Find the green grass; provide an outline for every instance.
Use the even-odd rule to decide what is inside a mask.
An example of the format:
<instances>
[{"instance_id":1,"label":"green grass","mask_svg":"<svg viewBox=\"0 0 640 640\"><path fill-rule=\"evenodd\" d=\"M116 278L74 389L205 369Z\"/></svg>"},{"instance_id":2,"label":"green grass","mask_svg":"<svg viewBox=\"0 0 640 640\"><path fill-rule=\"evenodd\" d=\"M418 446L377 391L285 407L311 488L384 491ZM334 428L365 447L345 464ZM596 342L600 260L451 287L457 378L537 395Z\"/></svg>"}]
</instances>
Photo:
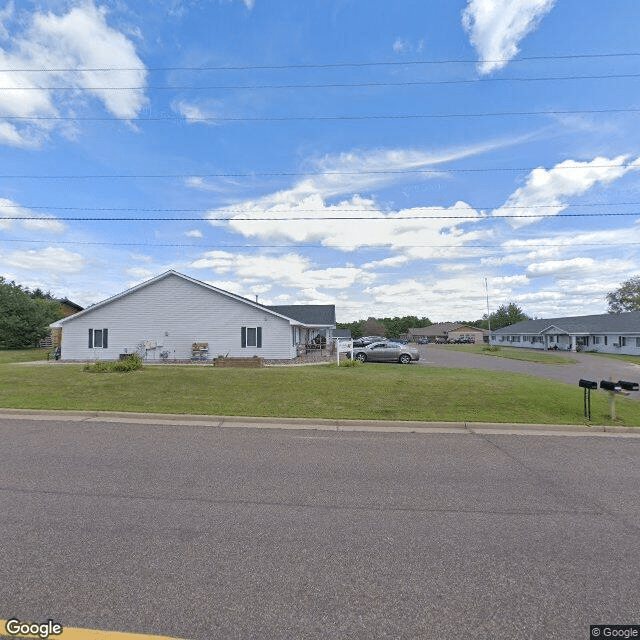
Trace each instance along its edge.
<instances>
[{"instance_id":1,"label":"green grass","mask_svg":"<svg viewBox=\"0 0 640 640\"><path fill-rule=\"evenodd\" d=\"M438 345L437 348L449 349L462 351L470 353L538 363L547 364L573 364L577 362L574 358L556 353L551 353L534 349L507 347L500 346L498 351L484 351L483 345L477 344L471 345L455 344L449 345Z\"/></svg>"},{"instance_id":2,"label":"green grass","mask_svg":"<svg viewBox=\"0 0 640 640\"><path fill-rule=\"evenodd\" d=\"M32 348L30 349L20 349L0 350L0 364L19 362L24 362L42 360L47 360L47 354L51 350L47 349Z\"/></svg>"},{"instance_id":3,"label":"green grass","mask_svg":"<svg viewBox=\"0 0 640 640\"><path fill-rule=\"evenodd\" d=\"M572 385L511 373L395 365L367 365L360 367L321 366L292 368L238 369L203 367L146 366L143 370L120 374L85 373L78 364L27 367L0 364L0 407L11 408L124 411L195 414L325 418L336 419L371 419L579 424L584 423L582 390ZM640 427L640 402L621 397L617 403L618 424ZM606 393L598 391L592 394L592 423L611 424Z\"/></svg>"},{"instance_id":4,"label":"green grass","mask_svg":"<svg viewBox=\"0 0 640 640\"><path fill-rule=\"evenodd\" d=\"M629 362L635 364L640 364L640 356L629 355L625 354L614 354L597 352L587 351L586 353L597 357L608 358L623 361Z\"/></svg>"}]
</instances>

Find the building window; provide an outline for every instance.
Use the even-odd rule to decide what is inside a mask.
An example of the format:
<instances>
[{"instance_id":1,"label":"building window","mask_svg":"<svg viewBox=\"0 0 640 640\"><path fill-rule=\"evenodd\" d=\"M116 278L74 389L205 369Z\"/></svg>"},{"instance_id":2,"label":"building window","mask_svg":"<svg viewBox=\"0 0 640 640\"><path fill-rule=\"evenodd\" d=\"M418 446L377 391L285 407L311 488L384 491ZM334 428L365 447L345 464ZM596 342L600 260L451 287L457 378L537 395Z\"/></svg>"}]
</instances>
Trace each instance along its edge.
<instances>
[{"instance_id":1,"label":"building window","mask_svg":"<svg viewBox=\"0 0 640 640\"><path fill-rule=\"evenodd\" d=\"M608 343L608 337L606 336L604 336L604 345L606 346Z\"/></svg>"},{"instance_id":2,"label":"building window","mask_svg":"<svg viewBox=\"0 0 640 640\"><path fill-rule=\"evenodd\" d=\"M262 348L262 327L241 327L241 348L251 347Z\"/></svg>"},{"instance_id":3,"label":"building window","mask_svg":"<svg viewBox=\"0 0 640 640\"><path fill-rule=\"evenodd\" d=\"M626 337L620 336L619 339L619 346L624 347L622 346L626 346L627 342L625 341L627 341Z\"/></svg>"},{"instance_id":4,"label":"building window","mask_svg":"<svg viewBox=\"0 0 640 640\"><path fill-rule=\"evenodd\" d=\"M98 348L108 348L108 331L107 327L102 329L88 329L88 345L89 349Z\"/></svg>"},{"instance_id":5,"label":"building window","mask_svg":"<svg viewBox=\"0 0 640 640\"><path fill-rule=\"evenodd\" d=\"M600 336L593 336L593 344L595 345L600 344Z\"/></svg>"}]
</instances>

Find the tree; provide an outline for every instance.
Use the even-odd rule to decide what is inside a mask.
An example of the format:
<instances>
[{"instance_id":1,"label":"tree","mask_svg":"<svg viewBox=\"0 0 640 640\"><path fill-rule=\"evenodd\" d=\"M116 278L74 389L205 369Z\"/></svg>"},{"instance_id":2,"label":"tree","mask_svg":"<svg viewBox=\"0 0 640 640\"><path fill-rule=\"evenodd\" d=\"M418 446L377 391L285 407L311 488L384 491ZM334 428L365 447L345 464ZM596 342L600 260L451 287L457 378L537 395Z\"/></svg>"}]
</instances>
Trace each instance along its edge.
<instances>
[{"instance_id":1,"label":"tree","mask_svg":"<svg viewBox=\"0 0 640 640\"><path fill-rule=\"evenodd\" d=\"M7 283L4 277L0 277L0 348L22 348L32 346L47 335L49 324L63 317L59 303L43 298L32 298L30 292L14 282Z\"/></svg>"},{"instance_id":2,"label":"tree","mask_svg":"<svg viewBox=\"0 0 640 640\"><path fill-rule=\"evenodd\" d=\"M640 276L636 276L622 283L620 287L616 290L607 294L606 297L609 306L608 313L618 313L628 311L640 311Z\"/></svg>"},{"instance_id":3,"label":"tree","mask_svg":"<svg viewBox=\"0 0 640 640\"><path fill-rule=\"evenodd\" d=\"M347 323L336 323L336 328L341 329L346 329L350 330L352 338L356 338L364 336L363 327L364 321L360 320L355 322Z\"/></svg>"},{"instance_id":4,"label":"tree","mask_svg":"<svg viewBox=\"0 0 640 640\"><path fill-rule=\"evenodd\" d=\"M384 325L376 319L372 317L369 317L363 326L364 335L379 336L384 336L386 332L386 329Z\"/></svg>"},{"instance_id":5,"label":"tree","mask_svg":"<svg viewBox=\"0 0 640 640\"><path fill-rule=\"evenodd\" d=\"M497 329L517 323L522 321L532 319L524 313L522 309L512 302L507 305L500 306L497 311L489 315L490 320L491 330Z\"/></svg>"}]
</instances>

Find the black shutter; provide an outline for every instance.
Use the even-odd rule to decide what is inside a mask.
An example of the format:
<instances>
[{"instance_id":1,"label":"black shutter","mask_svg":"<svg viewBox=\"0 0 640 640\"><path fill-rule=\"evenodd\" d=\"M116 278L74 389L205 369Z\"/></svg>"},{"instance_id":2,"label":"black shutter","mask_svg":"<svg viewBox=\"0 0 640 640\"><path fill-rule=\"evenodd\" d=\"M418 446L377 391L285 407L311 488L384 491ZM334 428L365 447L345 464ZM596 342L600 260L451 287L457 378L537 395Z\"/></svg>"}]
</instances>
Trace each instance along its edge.
<instances>
[{"instance_id":1,"label":"black shutter","mask_svg":"<svg viewBox=\"0 0 640 640\"><path fill-rule=\"evenodd\" d=\"M257 327L257 342L256 344L257 348L261 348L262 346L262 327Z\"/></svg>"},{"instance_id":2,"label":"black shutter","mask_svg":"<svg viewBox=\"0 0 640 640\"><path fill-rule=\"evenodd\" d=\"M105 328L103 330L103 342L102 346L106 349L108 346L108 330L109 329Z\"/></svg>"},{"instance_id":3,"label":"black shutter","mask_svg":"<svg viewBox=\"0 0 640 640\"><path fill-rule=\"evenodd\" d=\"M89 336L88 341L88 348L91 349L93 348L93 329L89 329L88 332L89 332L88 335Z\"/></svg>"},{"instance_id":4,"label":"black shutter","mask_svg":"<svg viewBox=\"0 0 640 640\"><path fill-rule=\"evenodd\" d=\"M246 348L247 344L246 337L246 327L241 327L241 346L242 348Z\"/></svg>"}]
</instances>

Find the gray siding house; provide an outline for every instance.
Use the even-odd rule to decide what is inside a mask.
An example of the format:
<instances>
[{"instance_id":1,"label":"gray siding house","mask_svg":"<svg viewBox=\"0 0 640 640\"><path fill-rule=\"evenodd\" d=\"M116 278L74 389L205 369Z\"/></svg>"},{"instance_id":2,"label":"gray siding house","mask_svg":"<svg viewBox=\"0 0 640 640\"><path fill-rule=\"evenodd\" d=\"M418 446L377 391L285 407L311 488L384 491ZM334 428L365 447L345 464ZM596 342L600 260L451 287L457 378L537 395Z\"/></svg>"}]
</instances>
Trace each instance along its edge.
<instances>
[{"instance_id":1,"label":"gray siding house","mask_svg":"<svg viewBox=\"0 0 640 640\"><path fill-rule=\"evenodd\" d=\"M208 346L200 349L209 359L222 355L236 357L261 357L267 359L288 360L298 356L299 346L319 335L330 337L335 325L335 307L331 305L297 305L268 307L173 271L169 271L154 278L50 325L62 330L61 343L62 360L117 360L122 353L141 353L146 360L175 359L191 359L194 344Z\"/></svg>"},{"instance_id":2,"label":"gray siding house","mask_svg":"<svg viewBox=\"0 0 640 640\"><path fill-rule=\"evenodd\" d=\"M628 312L626 313L530 320L523 321L491 332L490 343L496 345L542 349L579 350L623 354L640 355L640 312Z\"/></svg>"}]
</instances>

